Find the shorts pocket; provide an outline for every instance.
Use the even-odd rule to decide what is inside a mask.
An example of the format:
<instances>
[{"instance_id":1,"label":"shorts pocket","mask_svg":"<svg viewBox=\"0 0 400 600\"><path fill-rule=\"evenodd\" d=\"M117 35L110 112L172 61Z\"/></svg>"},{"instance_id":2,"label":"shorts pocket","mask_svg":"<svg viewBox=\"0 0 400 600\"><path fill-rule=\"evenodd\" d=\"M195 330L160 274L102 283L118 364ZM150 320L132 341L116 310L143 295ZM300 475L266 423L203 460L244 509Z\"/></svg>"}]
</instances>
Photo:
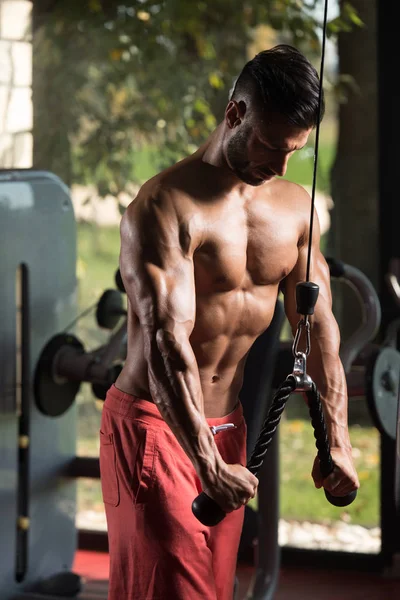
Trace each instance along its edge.
<instances>
[{"instance_id":1,"label":"shorts pocket","mask_svg":"<svg viewBox=\"0 0 400 600\"><path fill-rule=\"evenodd\" d=\"M144 429L140 428L140 441L136 457L132 488L133 492L134 501L136 505L144 504L153 486L155 475L156 447L156 432L149 428Z\"/></svg>"},{"instance_id":2,"label":"shorts pocket","mask_svg":"<svg viewBox=\"0 0 400 600\"><path fill-rule=\"evenodd\" d=\"M100 464L101 484L103 499L104 503L114 506L118 506L120 500L119 495L119 491L118 478L116 464L116 453L114 443L113 434L107 434L100 430Z\"/></svg>"}]
</instances>

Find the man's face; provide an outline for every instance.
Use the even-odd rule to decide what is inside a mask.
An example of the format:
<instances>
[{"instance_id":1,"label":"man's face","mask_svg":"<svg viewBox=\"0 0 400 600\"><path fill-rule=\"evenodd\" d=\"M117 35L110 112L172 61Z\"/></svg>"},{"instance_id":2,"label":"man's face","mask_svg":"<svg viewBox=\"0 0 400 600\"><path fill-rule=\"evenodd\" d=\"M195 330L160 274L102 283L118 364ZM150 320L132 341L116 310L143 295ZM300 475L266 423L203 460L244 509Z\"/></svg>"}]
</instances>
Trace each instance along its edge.
<instances>
[{"instance_id":1,"label":"man's face","mask_svg":"<svg viewBox=\"0 0 400 600\"><path fill-rule=\"evenodd\" d=\"M297 150L301 149L307 142L311 129L305 130L287 123L281 115L269 114L268 118L247 117L237 126L232 129L231 136L226 147L226 158L228 165L238 178L249 185L258 186L276 177L285 175L289 158Z\"/></svg>"}]
</instances>

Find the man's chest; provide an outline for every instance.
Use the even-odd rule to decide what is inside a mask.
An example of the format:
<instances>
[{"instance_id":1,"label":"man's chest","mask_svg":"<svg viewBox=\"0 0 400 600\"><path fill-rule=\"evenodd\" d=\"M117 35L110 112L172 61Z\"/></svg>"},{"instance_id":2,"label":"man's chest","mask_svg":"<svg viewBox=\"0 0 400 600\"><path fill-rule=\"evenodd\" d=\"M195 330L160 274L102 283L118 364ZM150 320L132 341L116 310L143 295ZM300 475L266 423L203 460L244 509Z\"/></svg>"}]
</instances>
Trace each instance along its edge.
<instances>
[{"instance_id":1,"label":"man's chest","mask_svg":"<svg viewBox=\"0 0 400 600\"><path fill-rule=\"evenodd\" d=\"M248 209L224 210L207 215L204 219L204 226L201 246L196 251L194 255L195 276L197 289L204 287L205 292L210 285L222 291L227 291L231 289L278 284L295 266L298 255L299 228L295 216L283 207L277 209L271 206L258 204Z\"/></svg>"}]
</instances>

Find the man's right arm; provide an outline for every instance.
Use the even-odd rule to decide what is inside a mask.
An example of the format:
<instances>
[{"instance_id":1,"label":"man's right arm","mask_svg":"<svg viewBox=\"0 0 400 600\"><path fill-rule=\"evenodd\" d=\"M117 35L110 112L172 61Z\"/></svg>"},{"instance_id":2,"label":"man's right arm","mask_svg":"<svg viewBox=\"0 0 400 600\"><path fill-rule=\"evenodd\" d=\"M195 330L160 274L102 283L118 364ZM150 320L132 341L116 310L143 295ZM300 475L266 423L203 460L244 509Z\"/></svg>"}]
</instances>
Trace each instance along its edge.
<instances>
[{"instance_id":1,"label":"man's right arm","mask_svg":"<svg viewBox=\"0 0 400 600\"><path fill-rule=\"evenodd\" d=\"M226 511L236 508L243 503L243 498L253 496L257 480L245 469L237 465L247 473L241 473L238 481L236 476L221 458L204 415L203 399L197 363L189 339L195 323L196 303L193 258L193 241L185 223L178 217L172 192L159 191L154 199L139 197L127 210L121 222L121 243L120 266L122 277L129 300L139 319L143 335L151 395L160 412L190 459L203 484L203 488L216 498Z\"/></svg>"}]
</instances>

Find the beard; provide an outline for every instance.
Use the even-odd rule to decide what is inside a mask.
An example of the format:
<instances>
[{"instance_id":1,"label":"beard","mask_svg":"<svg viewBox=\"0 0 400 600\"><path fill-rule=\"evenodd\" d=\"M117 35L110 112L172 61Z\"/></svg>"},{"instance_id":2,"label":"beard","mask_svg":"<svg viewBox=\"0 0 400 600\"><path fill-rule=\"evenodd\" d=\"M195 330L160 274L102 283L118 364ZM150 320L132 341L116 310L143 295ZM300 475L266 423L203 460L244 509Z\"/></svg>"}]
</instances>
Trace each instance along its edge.
<instances>
[{"instance_id":1,"label":"beard","mask_svg":"<svg viewBox=\"0 0 400 600\"><path fill-rule=\"evenodd\" d=\"M243 128L241 128L232 136L228 142L226 150L226 160L233 173L243 182L252 186L260 186L264 181L250 170L250 162L247 157L248 153L248 141L250 130Z\"/></svg>"}]
</instances>

